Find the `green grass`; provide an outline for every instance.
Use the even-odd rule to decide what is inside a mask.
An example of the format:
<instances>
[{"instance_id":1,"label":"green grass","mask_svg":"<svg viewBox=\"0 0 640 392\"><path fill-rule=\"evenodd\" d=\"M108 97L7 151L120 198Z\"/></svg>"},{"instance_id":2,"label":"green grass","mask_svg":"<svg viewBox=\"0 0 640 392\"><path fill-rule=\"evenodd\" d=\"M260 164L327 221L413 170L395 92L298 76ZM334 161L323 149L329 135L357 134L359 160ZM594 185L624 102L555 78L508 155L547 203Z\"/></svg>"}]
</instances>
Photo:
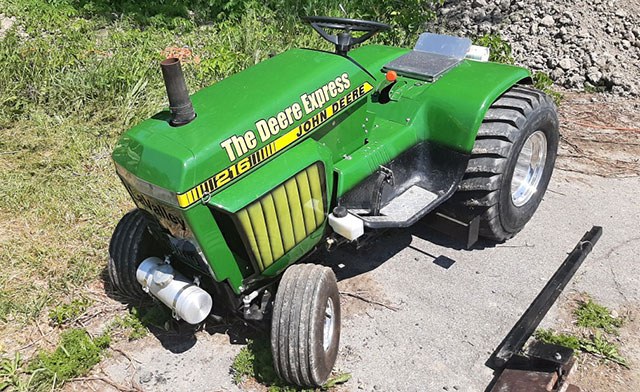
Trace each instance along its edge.
<instances>
[{"instance_id":1,"label":"green grass","mask_svg":"<svg viewBox=\"0 0 640 392\"><path fill-rule=\"evenodd\" d=\"M594 303L592 299L589 297L587 301L581 301L578 306L573 312L576 317L578 326L589 328L596 328L603 329L605 332L610 333L617 334L617 329L623 325L623 322L621 318L611 316L611 310L606 307Z\"/></svg>"},{"instance_id":2,"label":"green grass","mask_svg":"<svg viewBox=\"0 0 640 392\"><path fill-rule=\"evenodd\" d=\"M51 352L45 351L40 351L35 358L26 365L17 352L13 359L4 358L0 362L0 391L5 389L28 392L50 391L60 387L73 378L86 374L91 368L101 360L103 350L109 346L111 337L107 334L91 339L84 329L70 329L60 334L60 342L55 350Z\"/></svg>"},{"instance_id":3,"label":"green grass","mask_svg":"<svg viewBox=\"0 0 640 392\"><path fill-rule=\"evenodd\" d=\"M545 343L557 345L569 348L578 351L580 350L581 340L577 337L573 335L558 333L552 329L537 329L534 334L534 338L537 340Z\"/></svg>"},{"instance_id":4,"label":"green grass","mask_svg":"<svg viewBox=\"0 0 640 392\"><path fill-rule=\"evenodd\" d=\"M126 330L126 336L130 341L139 339L145 337L148 333L148 328L154 327L168 331L170 327L170 323L172 319L171 311L163 305L157 304L140 308L133 307L128 314L121 316L117 316L109 326L107 330L122 329Z\"/></svg>"},{"instance_id":5,"label":"green grass","mask_svg":"<svg viewBox=\"0 0 640 392\"><path fill-rule=\"evenodd\" d=\"M11 387L17 391L27 391L31 383L31 379L26 379L23 377L24 371L24 362L21 358L20 354L16 352L13 358L4 358L0 359L0 392Z\"/></svg>"},{"instance_id":6,"label":"green grass","mask_svg":"<svg viewBox=\"0 0 640 392\"><path fill-rule=\"evenodd\" d=\"M306 389L286 384L282 380L278 379L274 370L270 345L268 339L266 339L249 340L246 345L238 354L235 358L231 368L233 379L236 384L240 384L247 378L252 378L259 383L268 387L269 392L316 392L329 390L333 386L347 382L352 376L347 373L339 375L329 380L325 385L320 388L312 389Z\"/></svg>"},{"instance_id":7,"label":"green grass","mask_svg":"<svg viewBox=\"0 0 640 392\"><path fill-rule=\"evenodd\" d=\"M577 308L572 312L576 320L578 326L583 327L587 330L583 337L573 334L558 333L552 329L538 329L534 334L534 338L542 342L559 345L570 348L578 352L584 352L592 354L605 360L614 362L629 368L628 362L620 355L618 348L615 344L610 342L602 332L614 335L618 335L618 328L623 325L622 319L612 317L609 309L601 305L596 304L588 295L586 301L580 301Z\"/></svg>"},{"instance_id":8,"label":"green grass","mask_svg":"<svg viewBox=\"0 0 640 392\"><path fill-rule=\"evenodd\" d=\"M556 105L560 105L561 102L564 97L564 95L560 93L553 91L551 88L554 82L546 73L542 72L536 72L533 76L534 87L544 92L552 97Z\"/></svg>"},{"instance_id":9,"label":"green grass","mask_svg":"<svg viewBox=\"0 0 640 392\"><path fill-rule=\"evenodd\" d=\"M235 358L231 367L234 381L238 385L244 377L252 377L261 382L274 382L276 377L271 356L270 347L267 340L262 339L260 340L249 340L247 344L239 353Z\"/></svg>"},{"instance_id":10,"label":"green grass","mask_svg":"<svg viewBox=\"0 0 640 392\"><path fill-rule=\"evenodd\" d=\"M70 321L75 319L85 312L85 311L90 304L89 300L85 298L80 299L75 299L69 304L62 303L50 310L49 315L51 323L57 326L61 326Z\"/></svg>"}]
</instances>

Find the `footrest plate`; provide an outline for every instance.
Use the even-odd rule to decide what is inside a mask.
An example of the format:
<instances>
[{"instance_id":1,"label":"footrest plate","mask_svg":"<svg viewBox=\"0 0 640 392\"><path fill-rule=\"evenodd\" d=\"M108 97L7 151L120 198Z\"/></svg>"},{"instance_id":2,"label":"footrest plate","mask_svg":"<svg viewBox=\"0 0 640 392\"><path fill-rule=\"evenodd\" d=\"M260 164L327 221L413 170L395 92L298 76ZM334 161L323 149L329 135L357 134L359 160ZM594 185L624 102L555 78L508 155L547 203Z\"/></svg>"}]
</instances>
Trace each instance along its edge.
<instances>
[{"instance_id":1,"label":"footrest plate","mask_svg":"<svg viewBox=\"0 0 640 392\"><path fill-rule=\"evenodd\" d=\"M377 223L382 224L385 222L392 222L396 223L409 221L413 217L418 215L437 199L437 195L417 185L413 185L404 192L392 200L384 207L380 211L380 215L374 216L369 216L365 215L368 211L355 209L349 211L359 216L365 223Z\"/></svg>"}]
</instances>

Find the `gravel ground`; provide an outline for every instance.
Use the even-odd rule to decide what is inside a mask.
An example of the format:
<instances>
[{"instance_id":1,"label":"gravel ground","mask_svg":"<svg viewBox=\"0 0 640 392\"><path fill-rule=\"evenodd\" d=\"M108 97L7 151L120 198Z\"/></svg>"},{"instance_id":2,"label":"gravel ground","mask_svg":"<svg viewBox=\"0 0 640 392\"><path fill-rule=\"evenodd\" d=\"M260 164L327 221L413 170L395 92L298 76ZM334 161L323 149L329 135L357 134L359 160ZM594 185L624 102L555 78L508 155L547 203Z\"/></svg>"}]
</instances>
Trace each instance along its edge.
<instances>
[{"instance_id":1,"label":"gravel ground","mask_svg":"<svg viewBox=\"0 0 640 392\"><path fill-rule=\"evenodd\" d=\"M487 34L497 34L512 47L515 62L534 71L542 71L548 73L557 85L580 91L587 86L598 86L617 95L626 96L640 94L637 81L640 76L640 68L636 65L640 59L640 0L581 0L533 1L511 0L490 1L484 0L446 0L443 6L437 10L438 18L427 25L427 30L477 38Z\"/></svg>"},{"instance_id":2,"label":"gravel ground","mask_svg":"<svg viewBox=\"0 0 640 392\"><path fill-rule=\"evenodd\" d=\"M483 391L494 376L485 363L493 351L584 233L596 224L604 228L603 236L541 326L561 328L568 323L568 304L580 293L589 293L596 301L634 319L640 310L639 260L640 240L638 229L640 209L634 196L640 194L638 155L640 133L632 131L606 131L565 123L561 129L563 137L558 166L541 207L526 228L513 239L501 245L484 244L472 250L463 250L455 243L420 223L406 230L388 231L359 252L346 247L326 256L340 280L343 312L341 348L335 372L349 372L354 377L339 390L422 391ZM128 353L132 360L117 352L100 365L114 381L127 385L136 385L147 391L237 391L229 372L234 357L251 331L237 325L220 325L195 333L165 333L128 343L118 343L116 347ZM615 385L618 392L640 390L640 347L638 323L633 321L621 335L621 354L630 361L632 370L604 368L592 364L581 367L577 383L592 392L612 390L608 386ZM636 103L613 98L605 106L602 96L569 95L561 110L561 116L602 123L608 119L606 111L623 126L638 126ZM67 390L86 390L86 384L71 383ZM593 158L591 166L586 165L584 155ZM623 170L611 172L617 161ZM584 117L596 111L598 118ZM255 383L249 383L248 390L256 389ZM577 157L575 147L583 153ZM371 302L355 298L352 293Z\"/></svg>"}]
</instances>

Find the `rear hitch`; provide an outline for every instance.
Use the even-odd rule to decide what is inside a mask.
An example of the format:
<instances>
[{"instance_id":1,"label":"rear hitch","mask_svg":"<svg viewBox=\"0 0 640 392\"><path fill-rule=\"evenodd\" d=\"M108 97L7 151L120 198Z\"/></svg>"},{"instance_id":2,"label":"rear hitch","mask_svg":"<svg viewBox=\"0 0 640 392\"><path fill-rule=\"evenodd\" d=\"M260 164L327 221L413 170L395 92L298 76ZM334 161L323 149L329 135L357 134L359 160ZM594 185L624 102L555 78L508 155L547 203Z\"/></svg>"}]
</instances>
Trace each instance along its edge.
<instances>
[{"instance_id":1,"label":"rear hitch","mask_svg":"<svg viewBox=\"0 0 640 392\"><path fill-rule=\"evenodd\" d=\"M480 216L476 216L468 221L463 221L436 210L425 217L424 221L432 228L448 236L457 241L464 243L466 249L470 249L479 240L479 230Z\"/></svg>"}]
</instances>

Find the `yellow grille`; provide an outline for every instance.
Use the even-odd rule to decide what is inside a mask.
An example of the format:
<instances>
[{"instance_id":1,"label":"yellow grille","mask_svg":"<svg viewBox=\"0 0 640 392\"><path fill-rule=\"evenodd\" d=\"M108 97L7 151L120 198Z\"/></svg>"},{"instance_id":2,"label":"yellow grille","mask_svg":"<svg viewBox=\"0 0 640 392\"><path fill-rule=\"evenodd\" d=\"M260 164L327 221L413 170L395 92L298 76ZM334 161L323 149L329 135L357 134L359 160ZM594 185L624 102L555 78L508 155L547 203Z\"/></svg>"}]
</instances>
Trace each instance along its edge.
<instances>
[{"instance_id":1,"label":"yellow grille","mask_svg":"<svg viewBox=\"0 0 640 392\"><path fill-rule=\"evenodd\" d=\"M322 224L325 218L325 201L324 170L322 164L318 162L303 170L271 191L260 199L254 202L237 213L241 233L247 247L262 271L271 265L314 231Z\"/></svg>"}]
</instances>

